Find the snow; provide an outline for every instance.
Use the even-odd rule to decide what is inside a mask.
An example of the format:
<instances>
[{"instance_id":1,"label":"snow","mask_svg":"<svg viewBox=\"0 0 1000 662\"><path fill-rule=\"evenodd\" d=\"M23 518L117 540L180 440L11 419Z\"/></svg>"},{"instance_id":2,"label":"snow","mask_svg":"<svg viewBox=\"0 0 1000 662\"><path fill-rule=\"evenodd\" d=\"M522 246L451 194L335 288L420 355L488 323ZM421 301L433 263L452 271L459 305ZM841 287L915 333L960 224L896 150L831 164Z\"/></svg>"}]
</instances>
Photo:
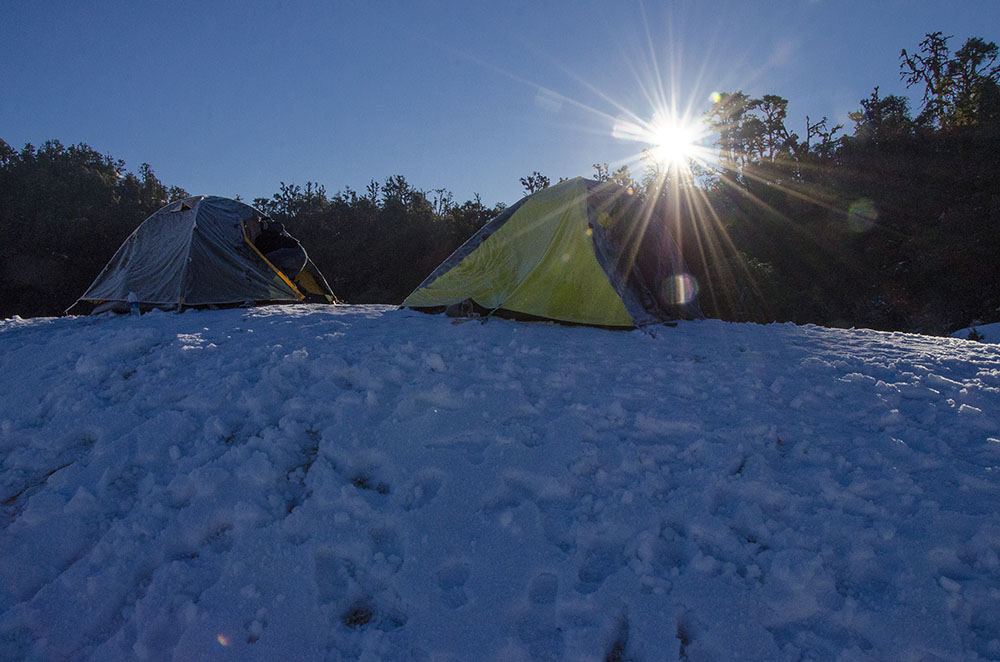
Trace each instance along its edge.
<instances>
[{"instance_id":1,"label":"snow","mask_svg":"<svg viewBox=\"0 0 1000 662\"><path fill-rule=\"evenodd\" d=\"M0 324L0 658L39 660L795 660L998 660L1000 652L1000 346L965 340L807 326L685 322L650 334L499 320L451 324L448 318L377 306L296 306L93 318L9 319Z\"/></svg>"},{"instance_id":2,"label":"snow","mask_svg":"<svg viewBox=\"0 0 1000 662\"><path fill-rule=\"evenodd\" d=\"M951 337L965 339L971 339L980 338L981 342L994 343L1000 343L1000 323L993 323L991 324L979 324L954 332Z\"/></svg>"}]
</instances>

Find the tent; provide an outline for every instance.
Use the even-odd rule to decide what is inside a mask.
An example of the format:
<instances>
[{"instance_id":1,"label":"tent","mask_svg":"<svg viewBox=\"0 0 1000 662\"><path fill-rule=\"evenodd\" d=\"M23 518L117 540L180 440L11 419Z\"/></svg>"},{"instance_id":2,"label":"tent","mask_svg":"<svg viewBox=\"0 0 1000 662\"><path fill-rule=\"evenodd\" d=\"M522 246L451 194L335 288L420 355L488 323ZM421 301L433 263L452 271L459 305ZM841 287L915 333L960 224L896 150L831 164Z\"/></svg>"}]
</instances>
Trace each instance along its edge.
<instances>
[{"instance_id":1,"label":"tent","mask_svg":"<svg viewBox=\"0 0 1000 662\"><path fill-rule=\"evenodd\" d=\"M336 300L326 281L298 243L281 225L254 208L237 201L217 196L198 196L170 203L146 219L126 240L88 289L66 313L91 306L93 311L128 308L131 301L144 309L245 305L267 303L319 302L333 304Z\"/></svg>"},{"instance_id":2,"label":"tent","mask_svg":"<svg viewBox=\"0 0 1000 662\"><path fill-rule=\"evenodd\" d=\"M486 224L430 274L401 304L434 313L458 306L517 317L536 318L611 327L635 327L681 319L701 318L694 279L687 273L679 251L665 220L654 215L642 198L613 183L575 178L530 194Z\"/></svg>"}]
</instances>

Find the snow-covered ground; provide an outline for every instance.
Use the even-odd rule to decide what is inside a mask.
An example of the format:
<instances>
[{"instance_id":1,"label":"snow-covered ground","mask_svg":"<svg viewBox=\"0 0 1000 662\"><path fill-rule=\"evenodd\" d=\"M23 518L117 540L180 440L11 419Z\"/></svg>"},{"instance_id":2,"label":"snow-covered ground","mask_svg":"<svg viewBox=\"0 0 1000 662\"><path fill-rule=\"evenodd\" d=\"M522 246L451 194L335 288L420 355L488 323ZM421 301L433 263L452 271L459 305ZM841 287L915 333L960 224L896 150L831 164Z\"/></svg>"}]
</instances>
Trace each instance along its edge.
<instances>
[{"instance_id":1,"label":"snow-covered ground","mask_svg":"<svg viewBox=\"0 0 1000 662\"><path fill-rule=\"evenodd\" d=\"M952 337L964 339L974 339L978 338L980 342L996 343L1000 343L1000 323L991 323L993 324L978 325L959 330L952 334Z\"/></svg>"},{"instance_id":2,"label":"snow-covered ground","mask_svg":"<svg viewBox=\"0 0 1000 662\"><path fill-rule=\"evenodd\" d=\"M1000 660L1000 346L947 338L798 326L688 322L650 334L499 320L463 323L392 308L300 306L119 317L0 321L0 659L59 660L842 660Z\"/></svg>"}]
</instances>

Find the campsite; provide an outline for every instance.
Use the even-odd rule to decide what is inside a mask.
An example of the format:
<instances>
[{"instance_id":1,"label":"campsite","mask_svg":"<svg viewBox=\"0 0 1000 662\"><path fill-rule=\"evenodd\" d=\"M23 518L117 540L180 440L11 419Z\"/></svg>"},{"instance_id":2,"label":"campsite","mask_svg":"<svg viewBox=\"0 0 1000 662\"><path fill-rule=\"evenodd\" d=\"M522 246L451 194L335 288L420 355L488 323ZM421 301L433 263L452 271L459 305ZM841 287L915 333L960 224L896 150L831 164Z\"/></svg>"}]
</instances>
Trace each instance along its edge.
<instances>
[{"instance_id":1,"label":"campsite","mask_svg":"<svg viewBox=\"0 0 1000 662\"><path fill-rule=\"evenodd\" d=\"M962 330L955 339L809 326L736 324L704 319L681 253L641 200L619 185L577 178L528 195L472 235L398 306L340 304L300 243L258 209L220 197L189 197L156 211L129 236L77 303L91 315L0 321L0 371L8 397L1 402L0 653L5 659L616 660L991 659L1000 655L1000 504L994 477L1000 459L1000 345L991 343L994 326Z\"/></svg>"},{"instance_id":2,"label":"campsite","mask_svg":"<svg viewBox=\"0 0 1000 662\"><path fill-rule=\"evenodd\" d=\"M0 22L0 609L0 661L613 662L1000 662L1000 55L997 0L859 4L830 0L577 3L356 2L11 3Z\"/></svg>"}]
</instances>

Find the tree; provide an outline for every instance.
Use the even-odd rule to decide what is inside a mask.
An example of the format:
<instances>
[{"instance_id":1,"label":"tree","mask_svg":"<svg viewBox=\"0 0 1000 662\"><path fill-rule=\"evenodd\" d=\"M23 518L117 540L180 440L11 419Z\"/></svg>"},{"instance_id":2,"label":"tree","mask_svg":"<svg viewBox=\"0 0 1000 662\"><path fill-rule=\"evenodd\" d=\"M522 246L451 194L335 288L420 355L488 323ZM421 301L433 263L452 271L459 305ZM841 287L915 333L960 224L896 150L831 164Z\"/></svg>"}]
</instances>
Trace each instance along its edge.
<instances>
[{"instance_id":1,"label":"tree","mask_svg":"<svg viewBox=\"0 0 1000 662\"><path fill-rule=\"evenodd\" d=\"M1000 65L996 62L1000 51L995 43L976 37L971 38L952 56L947 42L952 36L944 36L940 31L926 34L916 53L909 53L905 48L901 52L900 75L908 87L918 84L924 85L923 108L917 119L920 123L940 129L952 126L967 126L979 123L987 109L982 102L994 99L997 86L1000 81Z\"/></svg>"},{"instance_id":2,"label":"tree","mask_svg":"<svg viewBox=\"0 0 1000 662\"><path fill-rule=\"evenodd\" d=\"M883 98L879 96L879 89L877 85L869 98L861 100L862 109L848 114L849 118L855 123L854 138L878 144L886 139L895 139L910 135L914 128L914 122L910 116L908 99L894 94Z\"/></svg>"},{"instance_id":3,"label":"tree","mask_svg":"<svg viewBox=\"0 0 1000 662\"><path fill-rule=\"evenodd\" d=\"M17 152L12 148L4 140L0 139L0 168L6 168L15 157L16 159Z\"/></svg>"},{"instance_id":4,"label":"tree","mask_svg":"<svg viewBox=\"0 0 1000 662\"><path fill-rule=\"evenodd\" d=\"M795 133L790 133L785 125L785 120L787 116L787 100L777 95L768 94L759 99L752 99L748 106L749 111L759 111L759 120L762 130L760 134L761 157L773 162L781 158L790 158L798 137Z\"/></svg>"},{"instance_id":5,"label":"tree","mask_svg":"<svg viewBox=\"0 0 1000 662\"><path fill-rule=\"evenodd\" d=\"M141 164L138 175L126 171L124 162L102 154L83 143L67 146L53 139L36 148L28 143L19 153L0 140L0 274L5 286L0 292L0 317L12 314L29 315L57 315L70 305L86 288L123 241L141 221L171 200L188 196L181 188L164 186L148 164Z\"/></svg>"},{"instance_id":6,"label":"tree","mask_svg":"<svg viewBox=\"0 0 1000 662\"><path fill-rule=\"evenodd\" d=\"M787 164L794 160L800 150L797 134L789 131L786 125L788 101L778 95L768 94L760 98L752 98L741 91L719 95L708 115L709 127L719 135L720 161L723 169L734 181L745 182L745 175L750 174L747 169L780 162Z\"/></svg>"},{"instance_id":7,"label":"tree","mask_svg":"<svg viewBox=\"0 0 1000 662\"><path fill-rule=\"evenodd\" d=\"M823 161L829 160L833 156L838 144L838 140L833 137L843 128L843 124L838 124L831 127L827 126L828 119L825 115L818 123L810 123L810 118L807 114L806 119L807 136L804 145L804 152L817 155ZM814 146L812 144L812 138L820 138L819 142Z\"/></svg>"},{"instance_id":8,"label":"tree","mask_svg":"<svg viewBox=\"0 0 1000 662\"><path fill-rule=\"evenodd\" d=\"M741 91L730 93L724 93L719 96L708 113L708 118L711 128L718 136L717 144L719 148L720 163L724 170L733 173L738 179L743 168L756 160L759 154L757 147L759 140L758 135L763 127L756 124L748 126L751 99Z\"/></svg>"},{"instance_id":9,"label":"tree","mask_svg":"<svg viewBox=\"0 0 1000 662\"><path fill-rule=\"evenodd\" d=\"M595 175L596 180L600 182L609 181L633 192L638 190L639 184L632 175L627 164L621 166L613 172L610 171L610 166L606 163L594 163Z\"/></svg>"},{"instance_id":10,"label":"tree","mask_svg":"<svg viewBox=\"0 0 1000 662\"><path fill-rule=\"evenodd\" d=\"M531 194L542 189L547 188L550 184L549 178L534 170L529 176L520 178L520 184L524 187L526 194Z\"/></svg>"},{"instance_id":11,"label":"tree","mask_svg":"<svg viewBox=\"0 0 1000 662\"><path fill-rule=\"evenodd\" d=\"M959 126L996 122L1000 105L998 101L998 80L1000 80L1000 64L996 63L998 55L998 46L992 42L987 43L982 38L970 38L955 54L955 58L949 63L954 89L954 123Z\"/></svg>"},{"instance_id":12,"label":"tree","mask_svg":"<svg viewBox=\"0 0 1000 662\"><path fill-rule=\"evenodd\" d=\"M332 288L342 300L360 303L399 303L432 270L482 225L499 212L503 207L486 208L478 197L462 204L456 204L451 193L442 187L427 193L413 186L401 175L394 175L382 181L371 181L361 196L350 188L328 197L324 187L310 182L304 187L282 182L280 192L268 198L258 198L254 204L283 224L308 248L311 259L328 278Z\"/></svg>"},{"instance_id":13,"label":"tree","mask_svg":"<svg viewBox=\"0 0 1000 662\"><path fill-rule=\"evenodd\" d=\"M269 198L254 198L254 206L272 216L279 217L297 217L322 212L328 204L325 187L308 180L305 189L298 185L280 182L280 190Z\"/></svg>"},{"instance_id":14,"label":"tree","mask_svg":"<svg viewBox=\"0 0 1000 662\"><path fill-rule=\"evenodd\" d=\"M900 75L908 87L919 83L924 85L924 93L922 99L924 107L917 121L942 126L947 115L952 88L948 62L949 50L947 42L952 36L944 36L941 31L926 34L919 46L919 51L911 54L905 48L900 51Z\"/></svg>"}]
</instances>

